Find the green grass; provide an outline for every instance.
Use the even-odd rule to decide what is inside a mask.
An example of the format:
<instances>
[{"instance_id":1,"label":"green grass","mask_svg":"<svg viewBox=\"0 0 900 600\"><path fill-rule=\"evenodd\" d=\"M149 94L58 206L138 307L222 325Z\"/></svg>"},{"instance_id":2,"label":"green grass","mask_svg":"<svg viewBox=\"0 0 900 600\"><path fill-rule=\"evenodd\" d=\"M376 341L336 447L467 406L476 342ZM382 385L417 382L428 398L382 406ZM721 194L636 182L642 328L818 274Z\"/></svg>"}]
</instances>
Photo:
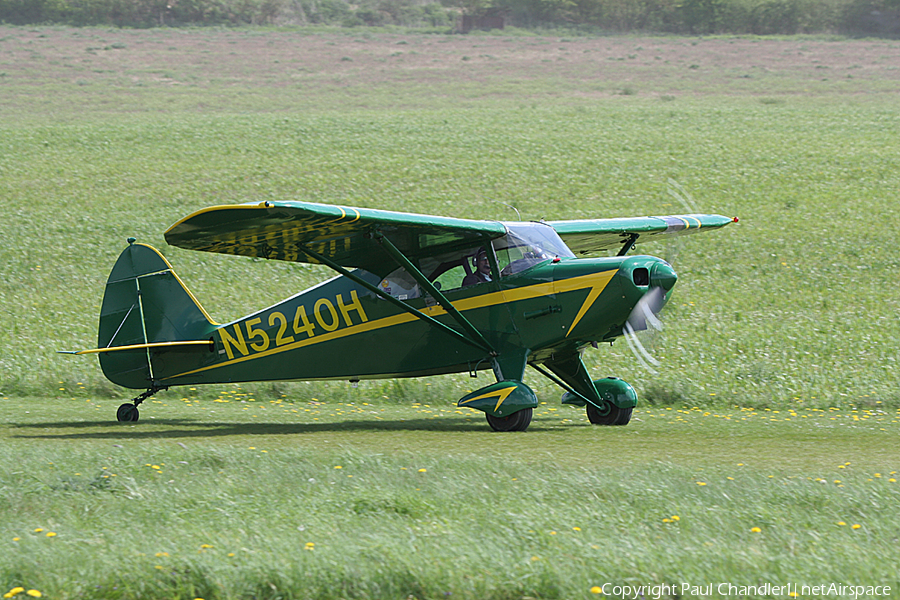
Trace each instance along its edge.
<instances>
[{"instance_id":1,"label":"green grass","mask_svg":"<svg viewBox=\"0 0 900 600\"><path fill-rule=\"evenodd\" d=\"M90 389L110 394L94 360L58 356L54 351L92 346L103 281L129 235L162 248L186 283L216 319L224 323L296 292L329 274L306 266L190 253L166 247L160 233L186 213L212 204L291 198L439 214L514 219L504 203L516 206L526 219L679 213L687 210L666 193L671 178L689 190L698 209L742 217L738 226L671 245L639 246L638 250L672 259L681 277L674 301L665 312L667 330L650 342L664 366L661 375L649 378L622 344L587 353L597 375L617 374L635 383L641 393L653 389L691 403L766 407L899 406L896 358L900 353L899 301L892 282L899 261L891 249L898 229L890 190L898 187L897 116L880 105L768 105L742 100L707 100L686 107L639 101L593 109L524 109L277 117L271 115L116 119L113 123L5 129L0 164L8 230L0 257L0 296L6 309L0 320L0 343L16 351L3 357L1 390L8 394L33 395L82 382Z\"/></svg>"},{"instance_id":2,"label":"green grass","mask_svg":"<svg viewBox=\"0 0 900 600\"><path fill-rule=\"evenodd\" d=\"M628 428L589 427L581 410L543 405L527 434L500 435L487 431L480 413L422 405L388 406L367 403L263 402L236 388L215 402L159 401L146 406L140 424L112 424L107 417L116 403L5 400L0 403L2 460L0 584L28 586L54 598L442 598L587 598L595 585L728 582L738 585L778 584L817 585L824 579L860 585L898 585L895 506L900 489L896 480L898 415L860 411L803 411L796 413L645 409Z\"/></svg>"},{"instance_id":3,"label":"green grass","mask_svg":"<svg viewBox=\"0 0 900 600\"><path fill-rule=\"evenodd\" d=\"M0 587L26 586L53 598L581 598L603 583L897 584L897 415L900 408L896 190L900 188L895 42L869 40L616 38L454 36L248 30L123 30L1 27L0 37L0 306ZM138 425L114 423L115 406L134 394L106 383L94 358L57 355L56 351L93 347L103 286L114 260L131 235L160 248L214 318L225 323L331 276L317 267L188 252L166 246L161 232L183 216L208 205L272 199L296 199L475 218L514 219L513 204L526 220L687 213L670 180L683 187L698 211L740 216L741 222L722 231L637 249L672 260L680 276L674 298L663 313L666 329L644 342L662 363L655 375L643 370L623 343L588 351L584 356L595 376L617 375L636 385L641 402L628 428L589 428L582 412L558 404L560 390L530 372L527 380L544 403L526 434L493 435L480 415L454 409L456 400L487 380L456 376L348 384L296 382L168 390L145 402ZM817 63L715 67L733 44L755 56L817 56Z\"/></svg>"}]
</instances>

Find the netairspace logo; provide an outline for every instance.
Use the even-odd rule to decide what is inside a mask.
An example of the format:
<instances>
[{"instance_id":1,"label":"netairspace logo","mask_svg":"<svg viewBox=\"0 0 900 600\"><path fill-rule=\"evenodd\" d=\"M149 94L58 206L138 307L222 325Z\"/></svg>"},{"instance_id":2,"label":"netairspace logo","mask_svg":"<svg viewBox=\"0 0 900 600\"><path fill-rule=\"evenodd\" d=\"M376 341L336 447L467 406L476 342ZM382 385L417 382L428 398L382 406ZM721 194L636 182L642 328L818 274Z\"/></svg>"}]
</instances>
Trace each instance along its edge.
<instances>
[{"instance_id":1,"label":"netairspace logo","mask_svg":"<svg viewBox=\"0 0 900 600\"><path fill-rule=\"evenodd\" d=\"M665 597L730 597L769 596L793 598L808 597L862 598L891 596L892 586L866 585L852 585L840 583L824 583L816 585L799 585L795 583L775 584L767 583L755 585L743 585L728 583L708 583L697 585L689 583L645 585L634 586L606 583L593 587L590 591L615 598L634 600L660 600Z\"/></svg>"}]
</instances>

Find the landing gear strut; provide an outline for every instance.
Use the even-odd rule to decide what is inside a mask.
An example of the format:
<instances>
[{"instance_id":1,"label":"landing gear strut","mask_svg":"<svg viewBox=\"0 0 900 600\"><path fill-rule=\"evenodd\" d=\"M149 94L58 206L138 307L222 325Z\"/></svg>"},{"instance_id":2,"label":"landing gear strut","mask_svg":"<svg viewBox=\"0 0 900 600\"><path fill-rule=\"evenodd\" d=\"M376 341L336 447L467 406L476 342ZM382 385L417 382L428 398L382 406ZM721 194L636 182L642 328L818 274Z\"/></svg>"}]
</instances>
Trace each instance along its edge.
<instances>
[{"instance_id":1,"label":"landing gear strut","mask_svg":"<svg viewBox=\"0 0 900 600\"><path fill-rule=\"evenodd\" d=\"M116 414L118 422L137 422L140 418L138 407L142 402L156 393L163 390L167 390L168 386L160 387L155 386L133 399L131 403L123 403L118 409Z\"/></svg>"}]
</instances>

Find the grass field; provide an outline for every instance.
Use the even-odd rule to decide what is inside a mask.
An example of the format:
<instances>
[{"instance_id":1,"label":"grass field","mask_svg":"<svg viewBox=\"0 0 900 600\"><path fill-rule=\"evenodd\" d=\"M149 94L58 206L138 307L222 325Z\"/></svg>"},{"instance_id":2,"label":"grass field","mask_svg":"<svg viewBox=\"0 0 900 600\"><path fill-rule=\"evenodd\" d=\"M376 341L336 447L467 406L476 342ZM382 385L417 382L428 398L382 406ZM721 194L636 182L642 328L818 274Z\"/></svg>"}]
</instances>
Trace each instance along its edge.
<instances>
[{"instance_id":1,"label":"grass field","mask_svg":"<svg viewBox=\"0 0 900 600\"><path fill-rule=\"evenodd\" d=\"M900 44L891 41L834 39L555 37L524 34L449 36L394 31L124 30L0 27L0 205L7 231L0 241L0 584L57 598L594 598L594 586L678 583L893 585L898 590L896 530L900 337L896 194L900 186ZM466 376L363 383L292 383L171 390L146 403L139 425L115 424L115 407L130 394L106 382L93 358L60 356L55 351L93 347L103 283L129 235L159 247L214 318L225 323L330 276L318 268L183 251L165 246L161 233L180 217L206 206L274 198L307 200L405 211L511 220L513 204L526 220L716 211L742 220L724 231L637 249L672 260L680 276L675 295L663 314L667 328L644 342L662 363L656 376L644 371L622 343L588 352L585 359L596 376L618 375L634 384L641 398L635 422L625 428L589 428L580 412L558 404L559 391L535 377L528 380L545 403L526 434L493 435L480 415L455 410L455 401L476 384ZM666 597L702 597L702 589L679 589Z\"/></svg>"},{"instance_id":2,"label":"grass field","mask_svg":"<svg viewBox=\"0 0 900 600\"><path fill-rule=\"evenodd\" d=\"M895 443L900 417L864 411L714 411L670 409L641 409L627 428L598 428L588 425L581 410L543 405L526 434L495 435L487 432L481 413L417 404L263 402L236 388L214 403L189 399L153 401L140 425L117 425L107 419L108 405L91 401L2 401L0 443L16 452L3 453L3 523L0 529L3 576L11 585L28 585L50 597L81 598L521 598L591 598L593 586L670 583L686 598L682 584L785 585L897 585L897 480Z\"/></svg>"}]
</instances>

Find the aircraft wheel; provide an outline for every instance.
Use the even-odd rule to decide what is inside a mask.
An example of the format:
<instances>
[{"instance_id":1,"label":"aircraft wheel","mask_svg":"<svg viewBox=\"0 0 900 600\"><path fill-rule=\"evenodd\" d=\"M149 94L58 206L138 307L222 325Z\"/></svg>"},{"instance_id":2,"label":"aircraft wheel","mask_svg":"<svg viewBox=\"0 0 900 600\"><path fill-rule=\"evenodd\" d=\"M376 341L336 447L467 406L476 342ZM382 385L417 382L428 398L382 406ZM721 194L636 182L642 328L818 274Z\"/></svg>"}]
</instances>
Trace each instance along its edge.
<instances>
[{"instance_id":1,"label":"aircraft wheel","mask_svg":"<svg viewBox=\"0 0 900 600\"><path fill-rule=\"evenodd\" d=\"M139 418L139 412L137 407L133 404L129 403L125 403L120 406L117 411L117 420L120 422L137 422Z\"/></svg>"},{"instance_id":2,"label":"aircraft wheel","mask_svg":"<svg viewBox=\"0 0 900 600\"><path fill-rule=\"evenodd\" d=\"M602 410L589 403L586 406L587 416L590 422L595 425L628 425L633 412L633 408L620 408L611 403L605 405L606 410Z\"/></svg>"},{"instance_id":3,"label":"aircraft wheel","mask_svg":"<svg viewBox=\"0 0 900 600\"><path fill-rule=\"evenodd\" d=\"M487 421L493 430L502 432L515 431L525 431L532 420L533 412L533 408L525 408L506 417L495 417L489 414L486 414Z\"/></svg>"}]
</instances>

